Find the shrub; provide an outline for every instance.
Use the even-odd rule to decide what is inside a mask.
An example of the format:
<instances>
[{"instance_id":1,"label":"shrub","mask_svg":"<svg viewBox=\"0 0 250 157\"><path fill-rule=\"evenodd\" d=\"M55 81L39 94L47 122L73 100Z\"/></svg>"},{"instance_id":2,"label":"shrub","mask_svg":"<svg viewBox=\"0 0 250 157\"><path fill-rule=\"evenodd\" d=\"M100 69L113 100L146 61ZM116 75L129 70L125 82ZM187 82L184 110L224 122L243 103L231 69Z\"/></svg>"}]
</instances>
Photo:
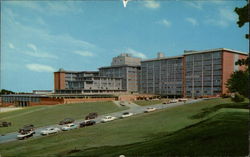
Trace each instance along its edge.
<instances>
[{"instance_id":1,"label":"shrub","mask_svg":"<svg viewBox=\"0 0 250 157\"><path fill-rule=\"evenodd\" d=\"M245 100L244 96L243 96L238 93L236 93L234 97L230 98L233 100L231 101L238 102L243 102Z\"/></svg>"},{"instance_id":2,"label":"shrub","mask_svg":"<svg viewBox=\"0 0 250 157\"><path fill-rule=\"evenodd\" d=\"M229 98L231 96L228 94L222 94L221 97L224 98Z\"/></svg>"}]
</instances>

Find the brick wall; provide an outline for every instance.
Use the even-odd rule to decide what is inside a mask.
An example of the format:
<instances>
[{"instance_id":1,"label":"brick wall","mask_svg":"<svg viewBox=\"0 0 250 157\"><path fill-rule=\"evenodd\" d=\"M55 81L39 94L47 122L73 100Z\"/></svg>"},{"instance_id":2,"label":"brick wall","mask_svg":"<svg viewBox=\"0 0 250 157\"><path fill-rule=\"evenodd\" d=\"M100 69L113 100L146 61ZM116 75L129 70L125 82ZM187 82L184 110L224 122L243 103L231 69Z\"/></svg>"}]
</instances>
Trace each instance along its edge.
<instances>
[{"instance_id":1,"label":"brick wall","mask_svg":"<svg viewBox=\"0 0 250 157\"><path fill-rule=\"evenodd\" d=\"M228 79L229 79L231 75L234 71L235 62L234 57L235 53L230 52L226 51L223 52L222 63L222 94L228 93L228 88L227 90L226 83ZM245 55L237 54L239 55L238 59L244 59L248 57ZM246 68L246 66L239 66L239 70L245 70Z\"/></svg>"},{"instance_id":2,"label":"brick wall","mask_svg":"<svg viewBox=\"0 0 250 157\"><path fill-rule=\"evenodd\" d=\"M54 89L56 90L65 89L65 73L63 72L54 72Z\"/></svg>"}]
</instances>

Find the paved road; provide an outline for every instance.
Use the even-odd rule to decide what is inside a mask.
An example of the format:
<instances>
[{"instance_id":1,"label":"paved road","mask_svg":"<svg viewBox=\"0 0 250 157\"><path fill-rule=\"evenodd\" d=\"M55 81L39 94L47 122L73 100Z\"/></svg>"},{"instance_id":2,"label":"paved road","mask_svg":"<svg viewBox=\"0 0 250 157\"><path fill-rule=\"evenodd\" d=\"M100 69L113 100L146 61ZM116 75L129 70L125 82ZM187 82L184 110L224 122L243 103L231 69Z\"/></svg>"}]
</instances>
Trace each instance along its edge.
<instances>
[{"instance_id":1,"label":"paved road","mask_svg":"<svg viewBox=\"0 0 250 157\"><path fill-rule=\"evenodd\" d=\"M174 103L168 104L160 104L144 106L140 106L136 104L132 103L124 102L125 106L129 107L129 109L117 112L107 114L99 116L95 119L96 123L100 123L102 118L104 118L104 116L111 115L109 116L121 117L122 113L125 112L131 112L135 114L139 114L144 113L145 109L149 107L154 107L158 109L170 108L173 107L180 106L186 104L194 103L200 101L204 100L202 99L197 99L195 100L190 100L185 103L181 102ZM17 138L16 138L18 133L17 132L13 132L11 133L5 134L4 136L0 136L0 143L4 143L17 140ZM40 135L41 130L44 130L45 128L52 127L56 127L61 128L62 126L56 124L54 125L46 126L44 127L36 128L36 135L35 133L33 137L37 137L42 135ZM82 122L84 120L76 120L75 123L78 124ZM118 105L120 104L119 100L113 103L115 103Z\"/></svg>"}]
</instances>

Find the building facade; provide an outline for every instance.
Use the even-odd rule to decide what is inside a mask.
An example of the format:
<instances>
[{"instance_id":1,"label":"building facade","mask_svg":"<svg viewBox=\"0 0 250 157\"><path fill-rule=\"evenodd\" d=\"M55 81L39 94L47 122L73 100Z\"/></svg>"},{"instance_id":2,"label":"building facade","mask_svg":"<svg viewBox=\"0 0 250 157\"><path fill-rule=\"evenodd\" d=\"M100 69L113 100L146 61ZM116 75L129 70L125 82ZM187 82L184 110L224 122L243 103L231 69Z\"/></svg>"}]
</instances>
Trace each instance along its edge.
<instances>
[{"instance_id":1,"label":"building facade","mask_svg":"<svg viewBox=\"0 0 250 157\"><path fill-rule=\"evenodd\" d=\"M123 91L122 86L122 79L117 77L111 77L99 76L99 72L97 71L84 71L80 72L70 71L66 71L62 69L58 70L60 71L54 73L54 85L55 93L63 93L61 94L68 93L104 93L115 92L119 92Z\"/></svg>"},{"instance_id":2,"label":"building facade","mask_svg":"<svg viewBox=\"0 0 250 157\"><path fill-rule=\"evenodd\" d=\"M238 70L242 70L246 67L242 66L235 65L235 62L239 59L247 58L247 54L234 50L226 49L220 48L222 49L216 49L201 51L184 51L184 61L185 67L183 70L185 74L183 80L185 81L184 88L184 96L191 97L209 96L213 96L227 93L228 91L226 87L226 83L230 76L233 72Z\"/></svg>"},{"instance_id":3,"label":"building facade","mask_svg":"<svg viewBox=\"0 0 250 157\"><path fill-rule=\"evenodd\" d=\"M156 94L172 96L181 96L183 93L183 82L182 78L183 76L182 72L183 64L183 57L181 56L166 58L159 54L158 58L150 60L142 61L141 67L140 88L140 92L143 93L152 94Z\"/></svg>"},{"instance_id":4,"label":"building facade","mask_svg":"<svg viewBox=\"0 0 250 157\"><path fill-rule=\"evenodd\" d=\"M172 57L164 57L162 54L158 55L158 58L149 60L142 61L141 68L140 91L142 93L154 94L158 94L177 97L193 97L210 96L214 96L227 93L226 83L232 73L237 70L243 70L245 66L238 66L234 63L239 59L246 58L247 54L237 51L228 49L220 48L221 49L216 49L201 51L184 51L184 54L182 56Z\"/></svg>"},{"instance_id":5,"label":"building facade","mask_svg":"<svg viewBox=\"0 0 250 157\"><path fill-rule=\"evenodd\" d=\"M104 76L113 78L116 77L122 78L122 89L128 92L138 92L139 86L139 75L140 71L141 59L139 58L132 57L131 55L125 53L113 58L111 65L112 66L108 66L99 68L100 76Z\"/></svg>"}]
</instances>

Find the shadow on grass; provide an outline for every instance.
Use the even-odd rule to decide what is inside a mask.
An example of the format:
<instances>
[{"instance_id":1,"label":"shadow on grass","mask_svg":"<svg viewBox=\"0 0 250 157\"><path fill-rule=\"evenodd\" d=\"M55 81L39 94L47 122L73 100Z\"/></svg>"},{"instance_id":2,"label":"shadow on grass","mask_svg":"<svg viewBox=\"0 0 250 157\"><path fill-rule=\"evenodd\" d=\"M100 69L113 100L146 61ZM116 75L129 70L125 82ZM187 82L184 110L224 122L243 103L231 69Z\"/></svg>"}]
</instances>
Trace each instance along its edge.
<instances>
[{"instance_id":1,"label":"shadow on grass","mask_svg":"<svg viewBox=\"0 0 250 157\"><path fill-rule=\"evenodd\" d=\"M123 153L126 157L138 157L155 156L159 157L174 156L238 156L246 156L248 153L248 126L249 116L247 112L239 112L223 112L218 114L207 120L205 120L197 124L189 126L171 134L162 133L152 137L151 140L126 145L116 146L107 146L85 149L75 151L71 150L65 152L60 156L75 156L98 157L117 157Z\"/></svg>"},{"instance_id":2,"label":"shadow on grass","mask_svg":"<svg viewBox=\"0 0 250 157\"><path fill-rule=\"evenodd\" d=\"M249 103L229 103L225 104L221 104L210 108L206 108L202 109L202 112L196 114L190 117L192 119L198 119L203 118L209 115L210 114L215 112L219 110L219 109L226 108L244 109L249 109Z\"/></svg>"}]
</instances>

